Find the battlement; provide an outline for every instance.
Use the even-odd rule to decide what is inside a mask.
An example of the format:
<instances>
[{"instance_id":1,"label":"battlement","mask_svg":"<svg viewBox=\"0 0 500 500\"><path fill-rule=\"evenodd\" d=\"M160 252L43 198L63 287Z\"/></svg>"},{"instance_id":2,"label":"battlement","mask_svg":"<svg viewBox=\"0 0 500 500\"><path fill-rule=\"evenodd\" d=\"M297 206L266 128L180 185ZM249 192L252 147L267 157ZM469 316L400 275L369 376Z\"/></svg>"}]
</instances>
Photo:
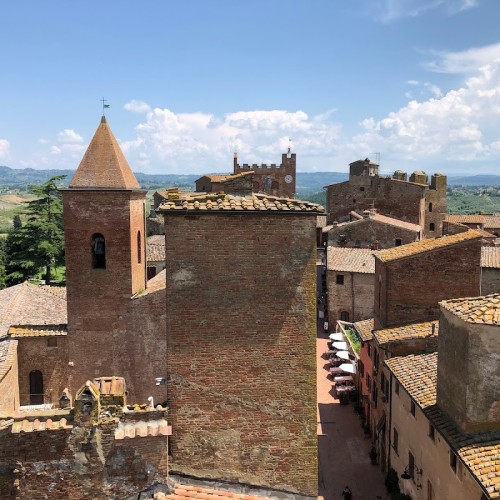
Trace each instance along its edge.
<instances>
[{"instance_id":1,"label":"battlement","mask_svg":"<svg viewBox=\"0 0 500 500\"><path fill-rule=\"evenodd\" d=\"M296 166L296 153L286 153L282 154L282 160L281 164L253 164L244 163L243 165L238 164L237 154L235 152L233 165L234 167L234 174L244 170L251 170L257 172L263 172L275 170L295 168Z\"/></svg>"}]
</instances>

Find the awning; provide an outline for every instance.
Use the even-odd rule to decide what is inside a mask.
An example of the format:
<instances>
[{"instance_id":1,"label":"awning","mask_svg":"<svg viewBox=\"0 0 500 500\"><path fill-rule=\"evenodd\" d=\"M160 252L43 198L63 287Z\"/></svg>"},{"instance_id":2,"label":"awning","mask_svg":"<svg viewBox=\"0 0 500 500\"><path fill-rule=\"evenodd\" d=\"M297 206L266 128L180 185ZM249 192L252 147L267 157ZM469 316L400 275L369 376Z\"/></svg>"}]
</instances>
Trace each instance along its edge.
<instances>
[{"instance_id":1,"label":"awning","mask_svg":"<svg viewBox=\"0 0 500 500\"><path fill-rule=\"evenodd\" d=\"M341 359L348 360L350 359L348 351L338 351L335 355L339 358Z\"/></svg>"},{"instance_id":2,"label":"awning","mask_svg":"<svg viewBox=\"0 0 500 500\"><path fill-rule=\"evenodd\" d=\"M336 341L337 342L332 342L332 347L341 350L348 350L348 346L346 342Z\"/></svg>"},{"instance_id":3,"label":"awning","mask_svg":"<svg viewBox=\"0 0 500 500\"><path fill-rule=\"evenodd\" d=\"M336 333L333 333L329 335L329 337L331 340L338 341L344 341L345 339L342 333L340 332Z\"/></svg>"},{"instance_id":4,"label":"awning","mask_svg":"<svg viewBox=\"0 0 500 500\"><path fill-rule=\"evenodd\" d=\"M385 414L384 413L381 418L379 420L376 426L376 433L379 434L384 428L385 430L386 418Z\"/></svg>"},{"instance_id":5,"label":"awning","mask_svg":"<svg viewBox=\"0 0 500 500\"><path fill-rule=\"evenodd\" d=\"M356 367L351 363L344 363L339 366L340 369L345 372L355 374L356 372Z\"/></svg>"}]
</instances>

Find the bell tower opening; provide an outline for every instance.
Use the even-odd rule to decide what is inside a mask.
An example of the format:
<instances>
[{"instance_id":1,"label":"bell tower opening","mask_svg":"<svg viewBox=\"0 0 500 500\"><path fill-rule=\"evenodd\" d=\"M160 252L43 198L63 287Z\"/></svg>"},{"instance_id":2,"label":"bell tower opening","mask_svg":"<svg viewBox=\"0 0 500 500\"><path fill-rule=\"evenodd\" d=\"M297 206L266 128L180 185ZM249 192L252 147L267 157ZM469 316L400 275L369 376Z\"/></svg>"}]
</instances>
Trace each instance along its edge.
<instances>
[{"instance_id":1,"label":"bell tower opening","mask_svg":"<svg viewBox=\"0 0 500 500\"><path fill-rule=\"evenodd\" d=\"M100 233L95 233L92 237L92 264L94 269L106 269L106 255L105 240L104 236Z\"/></svg>"}]
</instances>

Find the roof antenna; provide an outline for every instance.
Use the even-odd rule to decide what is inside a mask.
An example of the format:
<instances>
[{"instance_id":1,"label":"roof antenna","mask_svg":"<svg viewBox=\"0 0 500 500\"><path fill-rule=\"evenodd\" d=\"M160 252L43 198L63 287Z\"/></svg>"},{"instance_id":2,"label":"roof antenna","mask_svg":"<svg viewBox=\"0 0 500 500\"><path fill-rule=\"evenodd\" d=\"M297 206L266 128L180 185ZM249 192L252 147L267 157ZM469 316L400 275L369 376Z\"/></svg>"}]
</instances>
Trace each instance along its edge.
<instances>
[{"instance_id":1,"label":"roof antenna","mask_svg":"<svg viewBox=\"0 0 500 500\"><path fill-rule=\"evenodd\" d=\"M104 117L105 115L105 110L106 108L110 108L110 105L105 103L108 101L103 97L100 101L102 102L102 106L103 110L102 113Z\"/></svg>"},{"instance_id":2,"label":"roof antenna","mask_svg":"<svg viewBox=\"0 0 500 500\"><path fill-rule=\"evenodd\" d=\"M292 141L290 137L289 140L289 145L287 153L287 157L290 158L291 156L291 145Z\"/></svg>"}]
</instances>

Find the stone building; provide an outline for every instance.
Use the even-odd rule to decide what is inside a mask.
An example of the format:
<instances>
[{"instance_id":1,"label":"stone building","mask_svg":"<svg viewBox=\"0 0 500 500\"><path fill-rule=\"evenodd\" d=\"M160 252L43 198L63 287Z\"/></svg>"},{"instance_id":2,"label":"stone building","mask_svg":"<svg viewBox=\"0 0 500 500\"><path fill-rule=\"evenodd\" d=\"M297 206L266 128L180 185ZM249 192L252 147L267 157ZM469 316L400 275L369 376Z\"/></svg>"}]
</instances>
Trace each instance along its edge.
<instances>
[{"instance_id":1,"label":"stone building","mask_svg":"<svg viewBox=\"0 0 500 500\"><path fill-rule=\"evenodd\" d=\"M397 219L380 214L374 209L364 211L363 216L347 222L333 224L324 228L323 231L327 233L327 237L328 245L340 247L367 248L375 250L389 248L415 242L421 239L422 228L419 225Z\"/></svg>"},{"instance_id":2,"label":"stone building","mask_svg":"<svg viewBox=\"0 0 500 500\"><path fill-rule=\"evenodd\" d=\"M481 294L488 294L495 293L500 291L500 247L491 247L487 246L481 248Z\"/></svg>"},{"instance_id":3,"label":"stone building","mask_svg":"<svg viewBox=\"0 0 500 500\"><path fill-rule=\"evenodd\" d=\"M451 236L425 240L395 248L375 252L375 284L374 307L375 328L385 328L412 322L421 322L437 319L439 311L437 303L447 298L480 295L480 286L481 233L469 229L469 231Z\"/></svg>"},{"instance_id":4,"label":"stone building","mask_svg":"<svg viewBox=\"0 0 500 500\"><path fill-rule=\"evenodd\" d=\"M146 243L147 276L148 280L152 278L165 269L166 265L165 260L165 235L153 235L148 237Z\"/></svg>"},{"instance_id":5,"label":"stone building","mask_svg":"<svg viewBox=\"0 0 500 500\"><path fill-rule=\"evenodd\" d=\"M178 190L166 193L161 211L166 223L166 268L148 281L147 268L145 191L140 188L104 116L68 188L63 191L67 286L66 296L26 284L0 292L0 485L9 491L5 494L38 499L52 492L60 498L126 497L168 479L166 410L176 422L171 452L172 467L186 475L281 490L281 494L317 496L316 377L316 217L324 211L319 205L264 195L241 192L241 183L229 183L238 195L221 194L181 198ZM127 405L125 397L139 405Z\"/></svg>"},{"instance_id":6,"label":"stone building","mask_svg":"<svg viewBox=\"0 0 500 500\"><path fill-rule=\"evenodd\" d=\"M373 305L374 283L375 263L372 250L356 248L341 248L329 246L327 250L327 278L328 300L328 317L330 324L334 325L339 320L351 322L359 321L373 317Z\"/></svg>"},{"instance_id":7,"label":"stone building","mask_svg":"<svg viewBox=\"0 0 500 500\"><path fill-rule=\"evenodd\" d=\"M494 294L488 296L449 300L441 303L439 353L395 357L385 361L390 373L390 387L392 402L389 463L398 473L401 490L416 500L450 498L459 500L500 498L500 413L498 409L500 397L500 374L498 360L500 353L500 295Z\"/></svg>"},{"instance_id":8,"label":"stone building","mask_svg":"<svg viewBox=\"0 0 500 500\"><path fill-rule=\"evenodd\" d=\"M167 265L166 269L167 291L166 301L168 342L167 361L168 402L171 407L174 432L171 463L172 471L197 476L264 485L309 495L317 495L316 374L316 219L319 212L317 205L248 192L245 196L225 193L184 195L173 188L159 210L165 217Z\"/></svg>"},{"instance_id":9,"label":"stone building","mask_svg":"<svg viewBox=\"0 0 500 500\"><path fill-rule=\"evenodd\" d=\"M276 196L288 198L294 198L296 191L296 153L291 153L289 148L287 153L282 154L282 161L280 165L272 164L271 165L263 164L259 165L255 164L239 164L238 161L237 153L234 154L233 165L233 173L238 174L246 172L253 172L253 192L260 192Z\"/></svg>"},{"instance_id":10,"label":"stone building","mask_svg":"<svg viewBox=\"0 0 500 500\"><path fill-rule=\"evenodd\" d=\"M500 215L496 214L480 214L458 215L451 214L446 216L446 221L452 223L464 225L471 229L481 229L498 237L500 237Z\"/></svg>"},{"instance_id":11,"label":"stone building","mask_svg":"<svg viewBox=\"0 0 500 500\"><path fill-rule=\"evenodd\" d=\"M352 210L364 211L374 208L381 214L418 225L422 228L422 236L426 238L440 236L442 232L442 224L446 211L446 176L439 174L433 174L429 185L428 176L423 172L413 172L408 181L406 172L396 171L391 178L381 177L378 172L379 166L367 159L350 163L350 173L348 181L327 186L327 204L328 222L342 222Z\"/></svg>"}]
</instances>

